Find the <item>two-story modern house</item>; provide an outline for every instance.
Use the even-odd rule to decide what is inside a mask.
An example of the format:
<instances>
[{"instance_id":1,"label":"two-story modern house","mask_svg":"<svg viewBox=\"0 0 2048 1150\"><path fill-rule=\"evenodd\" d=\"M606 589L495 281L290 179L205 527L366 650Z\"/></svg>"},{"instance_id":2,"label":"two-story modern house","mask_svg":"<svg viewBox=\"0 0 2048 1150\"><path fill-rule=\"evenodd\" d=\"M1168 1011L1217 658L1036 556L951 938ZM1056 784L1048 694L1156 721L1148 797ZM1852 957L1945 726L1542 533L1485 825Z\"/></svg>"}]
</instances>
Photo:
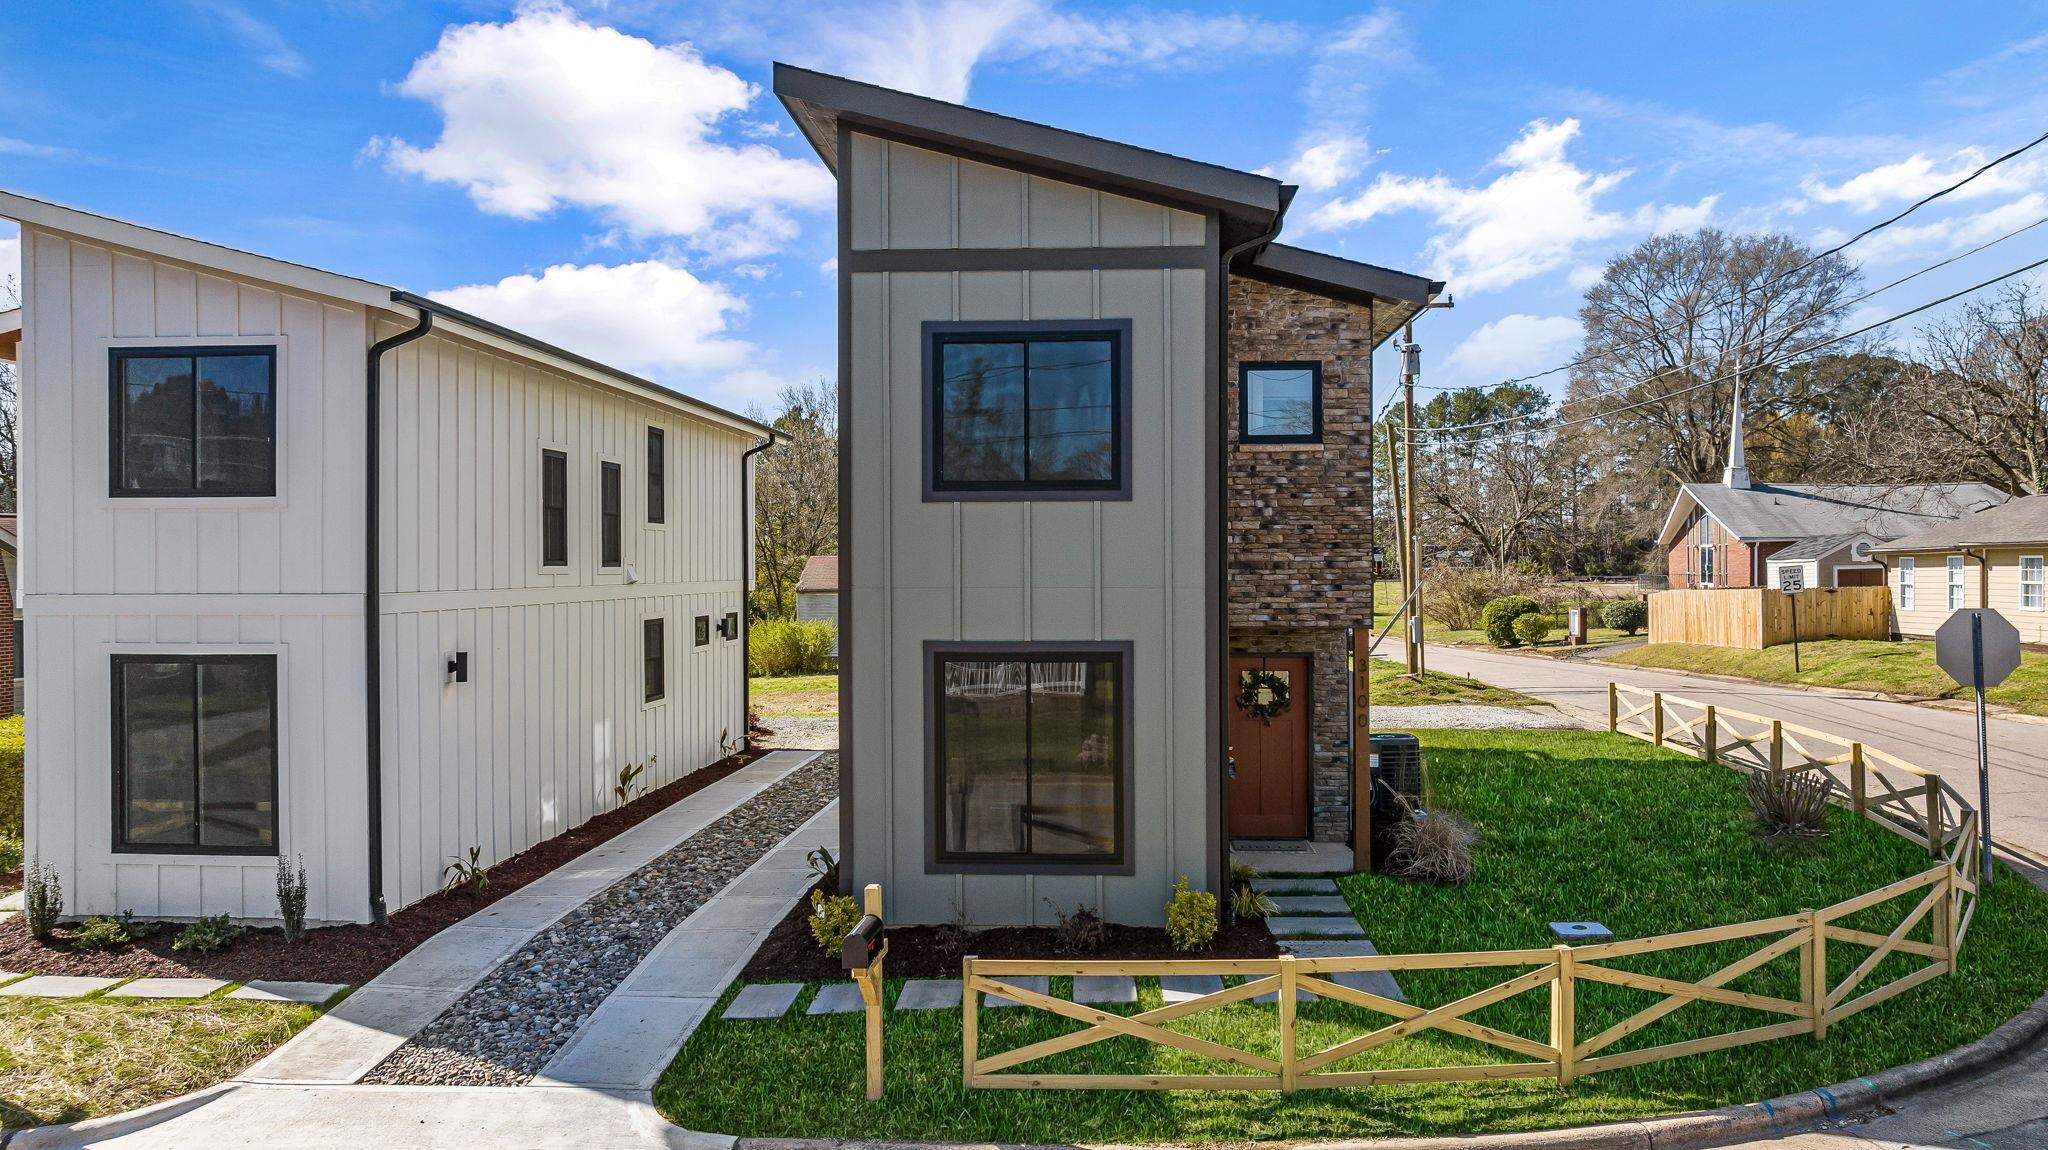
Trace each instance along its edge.
<instances>
[{"instance_id":1,"label":"two-story modern house","mask_svg":"<svg viewBox=\"0 0 2048 1150\"><path fill-rule=\"evenodd\" d=\"M620 766L656 760L642 781L653 788L718 759L745 732L742 621L749 560L748 465L772 432L753 421L403 291L3 193L0 214L21 224L22 567L28 724L26 817L29 852L60 871L70 914L273 917L276 859L304 859L311 921L368 922L434 892L452 855L496 862L610 809Z\"/></svg>"},{"instance_id":2,"label":"two-story modern house","mask_svg":"<svg viewBox=\"0 0 2048 1150\"><path fill-rule=\"evenodd\" d=\"M1121 923L1158 924L1175 878L1220 890L1232 838L1344 839L1353 836L1364 715L1354 727L1348 628L1371 619L1370 353L1443 287L1424 278L1276 244L1292 190L1273 179L781 65L775 91L838 181L841 468L840 607L843 880L884 883L898 920L1027 923L1084 904Z\"/></svg>"}]
</instances>

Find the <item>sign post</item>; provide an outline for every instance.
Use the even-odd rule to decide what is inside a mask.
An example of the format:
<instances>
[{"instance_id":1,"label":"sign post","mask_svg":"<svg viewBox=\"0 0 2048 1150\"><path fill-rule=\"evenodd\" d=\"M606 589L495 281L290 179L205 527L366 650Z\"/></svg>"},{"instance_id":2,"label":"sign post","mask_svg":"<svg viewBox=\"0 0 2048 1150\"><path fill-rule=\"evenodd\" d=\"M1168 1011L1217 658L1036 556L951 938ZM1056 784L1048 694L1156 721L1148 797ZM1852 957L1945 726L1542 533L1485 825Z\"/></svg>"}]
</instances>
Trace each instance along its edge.
<instances>
[{"instance_id":1,"label":"sign post","mask_svg":"<svg viewBox=\"0 0 2048 1150\"><path fill-rule=\"evenodd\" d=\"M1804 589L1804 568L1796 566L1788 566L1780 568L1780 590L1790 597L1792 640L1794 651L1794 669L1796 675L1800 670L1800 650L1797 620L1797 608L1798 596Z\"/></svg>"},{"instance_id":2,"label":"sign post","mask_svg":"<svg viewBox=\"0 0 2048 1150\"><path fill-rule=\"evenodd\" d=\"M2000 684L2020 665L2020 637L2015 627L1993 608L1956 610L1936 632L1936 658L1938 666L1955 681L1973 689L1975 701L1981 842L1981 882L1987 889L1992 882L1993 860L1985 691Z\"/></svg>"}]
</instances>

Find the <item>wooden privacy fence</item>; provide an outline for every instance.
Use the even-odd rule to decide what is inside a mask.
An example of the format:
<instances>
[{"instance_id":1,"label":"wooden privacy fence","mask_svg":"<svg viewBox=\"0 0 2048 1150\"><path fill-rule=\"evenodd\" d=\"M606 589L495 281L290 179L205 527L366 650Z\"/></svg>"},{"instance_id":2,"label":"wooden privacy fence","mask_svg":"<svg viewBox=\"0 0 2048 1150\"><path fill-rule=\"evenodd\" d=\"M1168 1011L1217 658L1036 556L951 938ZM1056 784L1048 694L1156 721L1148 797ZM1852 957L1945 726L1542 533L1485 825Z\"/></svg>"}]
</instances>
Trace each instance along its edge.
<instances>
[{"instance_id":1,"label":"wooden privacy fence","mask_svg":"<svg viewBox=\"0 0 2048 1150\"><path fill-rule=\"evenodd\" d=\"M1892 632L1890 588L1880 586L1806 590L1793 595L1766 588L1671 590L1650 594L1649 639L1655 643L1688 643L1758 649L1792 641L1793 599L1797 600L1798 632L1801 639L1888 639Z\"/></svg>"}]
</instances>

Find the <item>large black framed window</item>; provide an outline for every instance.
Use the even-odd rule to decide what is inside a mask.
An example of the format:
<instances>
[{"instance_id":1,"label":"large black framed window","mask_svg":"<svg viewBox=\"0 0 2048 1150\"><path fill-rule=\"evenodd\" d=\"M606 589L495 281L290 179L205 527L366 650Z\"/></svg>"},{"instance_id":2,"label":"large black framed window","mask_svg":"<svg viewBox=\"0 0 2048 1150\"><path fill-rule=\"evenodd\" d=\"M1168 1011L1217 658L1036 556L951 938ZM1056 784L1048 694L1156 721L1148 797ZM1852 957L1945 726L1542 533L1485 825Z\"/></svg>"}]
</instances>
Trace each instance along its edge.
<instances>
[{"instance_id":1,"label":"large black framed window","mask_svg":"<svg viewBox=\"0 0 2048 1150\"><path fill-rule=\"evenodd\" d=\"M665 670L665 619L655 618L643 621L643 655L644 701L651 703L665 698L666 675Z\"/></svg>"},{"instance_id":2,"label":"large black framed window","mask_svg":"<svg viewBox=\"0 0 2048 1150\"><path fill-rule=\"evenodd\" d=\"M647 432L647 522L655 524L665 523L665 431L657 427L648 427Z\"/></svg>"},{"instance_id":3,"label":"large black framed window","mask_svg":"<svg viewBox=\"0 0 2048 1150\"><path fill-rule=\"evenodd\" d=\"M541 454L541 519L542 567L568 566L567 498L567 458L564 452L544 449Z\"/></svg>"},{"instance_id":4,"label":"large black framed window","mask_svg":"<svg viewBox=\"0 0 2048 1150\"><path fill-rule=\"evenodd\" d=\"M1129 320L983 323L930 322L925 325L927 372L925 497L930 500L1129 499L1130 490Z\"/></svg>"},{"instance_id":5,"label":"large black framed window","mask_svg":"<svg viewBox=\"0 0 2048 1150\"><path fill-rule=\"evenodd\" d=\"M190 346L110 349L110 494L117 497L256 497L276 495L276 348L272 346Z\"/></svg>"},{"instance_id":6,"label":"large black framed window","mask_svg":"<svg viewBox=\"0 0 2048 1150\"><path fill-rule=\"evenodd\" d=\"M928 859L937 868L967 871L1031 870L1106 873L1126 869L1130 856L1130 708L1128 644L933 644L928 644L927 701L931 765Z\"/></svg>"},{"instance_id":7,"label":"large black framed window","mask_svg":"<svg viewBox=\"0 0 2048 1150\"><path fill-rule=\"evenodd\" d=\"M600 504L599 515L600 541L600 567L618 567L622 565L622 471L620 463L600 462Z\"/></svg>"},{"instance_id":8,"label":"large black framed window","mask_svg":"<svg viewBox=\"0 0 2048 1150\"><path fill-rule=\"evenodd\" d=\"M1240 417L1240 443L1320 443L1322 436L1322 364L1318 361L1241 362L1239 381Z\"/></svg>"},{"instance_id":9,"label":"large black framed window","mask_svg":"<svg viewBox=\"0 0 2048 1150\"><path fill-rule=\"evenodd\" d=\"M114 834L116 851L203 854L275 854L277 849L277 660L275 655L147 655L112 656L112 705L114 761Z\"/></svg>"}]
</instances>

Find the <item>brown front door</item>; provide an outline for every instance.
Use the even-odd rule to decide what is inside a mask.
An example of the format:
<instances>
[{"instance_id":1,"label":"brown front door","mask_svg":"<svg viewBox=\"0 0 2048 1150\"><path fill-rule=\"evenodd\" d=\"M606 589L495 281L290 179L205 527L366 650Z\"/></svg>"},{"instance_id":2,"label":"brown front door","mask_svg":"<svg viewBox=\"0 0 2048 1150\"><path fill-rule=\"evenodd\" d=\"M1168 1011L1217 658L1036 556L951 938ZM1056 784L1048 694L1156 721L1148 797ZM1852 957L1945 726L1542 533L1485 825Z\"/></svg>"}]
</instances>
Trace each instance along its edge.
<instances>
[{"instance_id":1,"label":"brown front door","mask_svg":"<svg viewBox=\"0 0 2048 1150\"><path fill-rule=\"evenodd\" d=\"M1310 667L1305 655L1233 656L1224 704L1230 715L1230 742L1235 771L1230 785L1230 834L1237 838L1307 838L1309 827ZM1249 683L1269 709L1276 703L1272 690L1252 677L1260 671L1276 677L1286 685L1286 706L1267 718L1244 706L1243 693Z\"/></svg>"}]
</instances>

